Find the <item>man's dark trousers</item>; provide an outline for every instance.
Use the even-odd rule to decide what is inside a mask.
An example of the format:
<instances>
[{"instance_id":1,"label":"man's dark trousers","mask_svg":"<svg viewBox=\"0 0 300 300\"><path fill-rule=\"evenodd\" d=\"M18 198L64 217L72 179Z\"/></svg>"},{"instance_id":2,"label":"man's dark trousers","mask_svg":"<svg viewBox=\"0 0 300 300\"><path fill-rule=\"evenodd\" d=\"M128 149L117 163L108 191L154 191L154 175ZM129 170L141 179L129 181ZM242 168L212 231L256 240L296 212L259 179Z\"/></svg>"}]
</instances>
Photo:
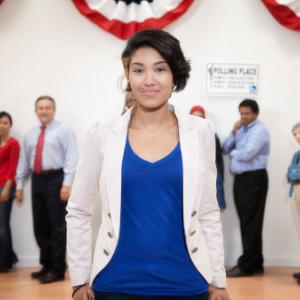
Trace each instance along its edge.
<instances>
[{"instance_id":1,"label":"man's dark trousers","mask_svg":"<svg viewBox=\"0 0 300 300\"><path fill-rule=\"evenodd\" d=\"M33 214L34 232L40 251L40 262L43 267L58 274L64 274L66 267L65 257L66 255L66 224L65 220L66 212L66 202L61 201L60 196L60 192L63 182L64 175L62 170L61 170L51 172L38 175L33 172L32 179L32 206Z\"/></svg>"},{"instance_id":2,"label":"man's dark trousers","mask_svg":"<svg viewBox=\"0 0 300 300\"><path fill-rule=\"evenodd\" d=\"M243 272L248 272L252 273L263 271L262 235L263 222L265 206L268 188L268 175L266 169L246 172L235 176L234 183L234 199L240 221L241 234L242 240L243 252L238 261L238 265Z\"/></svg>"}]
</instances>

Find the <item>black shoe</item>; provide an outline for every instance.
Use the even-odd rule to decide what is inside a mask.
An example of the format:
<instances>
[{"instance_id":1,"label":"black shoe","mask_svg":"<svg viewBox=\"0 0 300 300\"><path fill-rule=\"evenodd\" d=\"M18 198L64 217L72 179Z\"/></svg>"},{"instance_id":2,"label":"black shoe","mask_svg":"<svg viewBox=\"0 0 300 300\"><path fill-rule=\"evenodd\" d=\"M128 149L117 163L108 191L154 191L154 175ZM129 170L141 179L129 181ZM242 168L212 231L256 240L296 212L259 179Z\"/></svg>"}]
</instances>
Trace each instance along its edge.
<instances>
[{"instance_id":1,"label":"black shoe","mask_svg":"<svg viewBox=\"0 0 300 300\"><path fill-rule=\"evenodd\" d=\"M255 274L252 272L246 272L241 270L239 266L236 266L232 268L227 271L226 272L227 277L245 277L252 276Z\"/></svg>"},{"instance_id":2,"label":"black shoe","mask_svg":"<svg viewBox=\"0 0 300 300\"><path fill-rule=\"evenodd\" d=\"M37 279L44 275L48 272L49 272L49 269L45 268L47 267L42 267L39 271L35 272L33 272L32 271L31 276L33 279Z\"/></svg>"},{"instance_id":3,"label":"black shoe","mask_svg":"<svg viewBox=\"0 0 300 300\"><path fill-rule=\"evenodd\" d=\"M293 273L293 277L296 279L300 279L300 273Z\"/></svg>"},{"instance_id":4,"label":"black shoe","mask_svg":"<svg viewBox=\"0 0 300 300\"><path fill-rule=\"evenodd\" d=\"M254 271L252 272L255 274L264 274L264 268L263 267L258 269L257 269Z\"/></svg>"},{"instance_id":5,"label":"black shoe","mask_svg":"<svg viewBox=\"0 0 300 300\"><path fill-rule=\"evenodd\" d=\"M39 279L40 283L45 284L51 283L59 281L64 280L65 277L64 274L57 273L52 271L49 271L41 277Z\"/></svg>"},{"instance_id":6,"label":"black shoe","mask_svg":"<svg viewBox=\"0 0 300 300\"><path fill-rule=\"evenodd\" d=\"M0 267L0 273L6 273L10 272L12 268L2 267Z\"/></svg>"}]
</instances>

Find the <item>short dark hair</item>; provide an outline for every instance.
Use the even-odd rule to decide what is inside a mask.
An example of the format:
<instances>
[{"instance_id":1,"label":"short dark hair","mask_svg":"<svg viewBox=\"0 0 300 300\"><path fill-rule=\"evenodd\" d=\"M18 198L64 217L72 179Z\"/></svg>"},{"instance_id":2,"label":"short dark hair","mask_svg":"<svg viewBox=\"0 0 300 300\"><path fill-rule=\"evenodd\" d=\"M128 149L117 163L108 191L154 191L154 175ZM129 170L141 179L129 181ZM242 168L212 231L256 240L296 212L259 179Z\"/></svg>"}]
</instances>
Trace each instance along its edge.
<instances>
[{"instance_id":1,"label":"short dark hair","mask_svg":"<svg viewBox=\"0 0 300 300\"><path fill-rule=\"evenodd\" d=\"M8 118L11 126L13 125L13 121L11 116L8 112L2 111L0 113L0 119L5 118L5 117Z\"/></svg>"},{"instance_id":2,"label":"short dark hair","mask_svg":"<svg viewBox=\"0 0 300 300\"><path fill-rule=\"evenodd\" d=\"M239 110L242 107L250 107L253 113L257 114L258 116L259 112L259 108L258 104L255 100L251 99L244 99L239 105Z\"/></svg>"},{"instance_id":3,"label":"short dark hair","mask_svg":"<svg viewBox=\"0 0 300 300\"><path fill-rule=\"evenodd\" d=\"M53 104L55 109L56 107L56 103L53 97L52 97L48 95L41 95L43 96L39 96L35 101L35 107L37 107L38 102L45 99L51 101Z\"/></svg>"},{"instance_id":4,"label":"short dark hair","mask_svg":"<svg viewBox=\"0 0 300 300\"><path fill-rule=\"evenodd\" d=\"M139 49L145 47L149 47L155 49L166 61L170 67L172 72L175 87L174 91L178 92L184 89L187 83L189 75L191 69L190 62L185 58L181 48L179 40L174 37L169 33L162 30L154 29L150 29L137 32L134 36L129 39L125 48L122 54L122 58L124 69L128 71L132 55Z\"/></svg>"}]
</instances>

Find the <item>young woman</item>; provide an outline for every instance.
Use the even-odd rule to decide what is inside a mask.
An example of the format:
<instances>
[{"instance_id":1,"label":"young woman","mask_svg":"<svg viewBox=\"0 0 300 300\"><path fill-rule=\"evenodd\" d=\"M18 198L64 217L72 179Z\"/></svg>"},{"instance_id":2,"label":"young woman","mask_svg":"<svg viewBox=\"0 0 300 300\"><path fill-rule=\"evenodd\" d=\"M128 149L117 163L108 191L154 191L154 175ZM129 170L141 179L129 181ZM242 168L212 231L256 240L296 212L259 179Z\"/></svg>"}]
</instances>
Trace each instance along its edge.
<instances>
[{"instance_id":1,"label":"young woman","mask_svg":"<svg viewBox=\"0 0 300 300\"><path fill-rule=\"evenodd\" d=\"M73 299L78 300L94 298L98 300L165 299L206 300L209 296L213 300L227 300L225 272L223 262L222 233L216 196L215 135L206 120L180 113L167 103L173 92L178 92L184 88L189 77L190 67L183 54L178 40L166 32L159 30L146 30L137 33L129 40L122 56L125 73L128 83L127 90L133 93L135 100L135 105L116 121L108 124L97 124L90 130L86 141L85 150L78 167L71 197L67 208L68 254L70 273L73 286ZM99 229L91 226L92 215L100 221ZM95 247L92 241L92 236L95 231L97 236ZM99 213L95 216L95 207Z\"/></svg>"},{"instance_id":2,"label":"young woman","mask_svg":"<svg viewBox=\"0 0 300 300\"><path fill-rule=\"evenodd\" d=\"M13 266L17 262L17 258L12 246L12 242L10 226L10 216L15 190L15 180L16 170L19 158L20 147L18 141L14 138L10 136L10 131L13 123L10 114L2 111L0 114L0 272L9 272Z\"/></svg>"}]
</instances>

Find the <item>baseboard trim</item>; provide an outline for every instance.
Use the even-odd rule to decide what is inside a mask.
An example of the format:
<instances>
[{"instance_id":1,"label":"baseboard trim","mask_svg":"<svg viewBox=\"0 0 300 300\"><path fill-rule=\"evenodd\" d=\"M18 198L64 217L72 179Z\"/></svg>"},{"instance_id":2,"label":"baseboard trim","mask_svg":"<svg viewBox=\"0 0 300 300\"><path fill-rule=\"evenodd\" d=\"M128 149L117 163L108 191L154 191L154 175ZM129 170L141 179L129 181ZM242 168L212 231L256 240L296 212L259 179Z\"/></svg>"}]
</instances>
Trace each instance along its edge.
<instances>
[{"instance_id":1,"label":"baseboard trim","mask_svg":"<svg viewBox=\"0 0 300 300\"><path fill-rule=\"evenodd\" d=\"M299 257L291 258L283 258L269 257L265 257L265 260L264 265L268 267L299 267L300 265L300 259ZM232 266L236 265L237 259L235 258L227 258L226 261L226 265L228 266Z\"/></svg>"},{"instance_id":2,"label":"baseboard trim","mask_svg":"<svg viewBox=\"0 0 300 300\"><path fill-rule=\"evenodd\" d=\"M266 257L265 260L265 266L284 267L299 267L300 265L300 259L299 257L293 258L270 258ZM25 256L23 257L19 257L19 262L17 263L17 267L36 267L40 266L38 258L33 256ZM229 258L227 259L226 260L226 265L228 266L232 266L236 264L236 258Z\"/></svg>"},{"instance_id":3,"label":"baseboard trim","mask_svg":"<svg viewBox=\"0 0 300 300\"><path fill-rule=\"evenodd\" d=\"M24 268L27 267L36 267L40 266L38 258L33 256L27 256L29 257L23 256L25 257L19 257L19 260L17 264L15 265L18 267Z\"/></svg>"}]
</instances>

